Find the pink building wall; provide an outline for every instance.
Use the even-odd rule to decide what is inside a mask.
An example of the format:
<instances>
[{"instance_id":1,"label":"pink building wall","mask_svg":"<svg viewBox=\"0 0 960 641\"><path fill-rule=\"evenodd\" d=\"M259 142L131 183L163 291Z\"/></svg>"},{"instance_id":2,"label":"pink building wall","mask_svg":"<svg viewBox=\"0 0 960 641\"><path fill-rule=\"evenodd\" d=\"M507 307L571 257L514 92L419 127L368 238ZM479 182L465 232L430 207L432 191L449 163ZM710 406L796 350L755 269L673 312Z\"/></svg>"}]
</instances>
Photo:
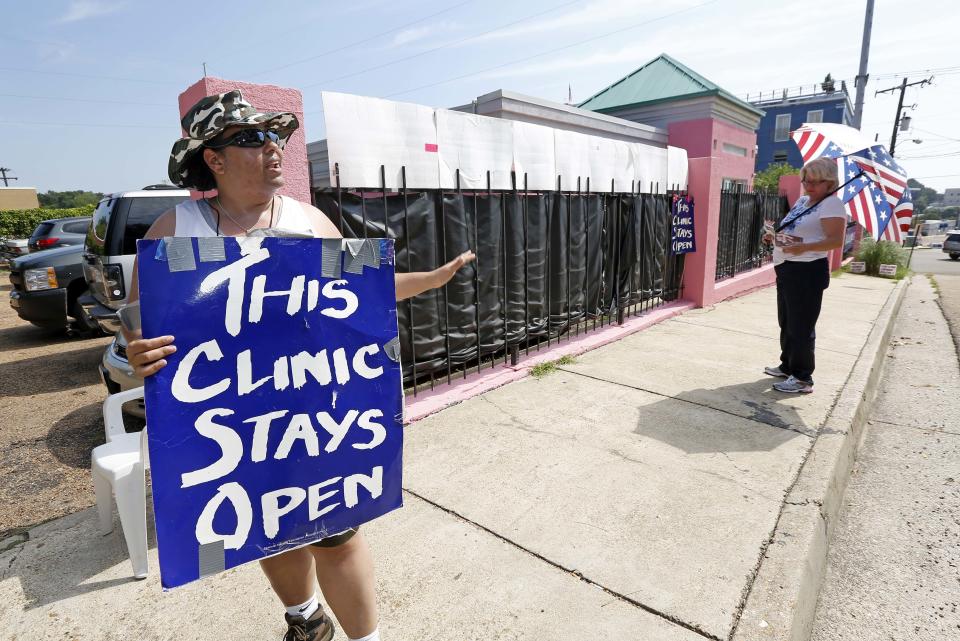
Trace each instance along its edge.
<instances>
[{"instance_id":1,"label":"pink building wall","mask_svg":"<svg viewBox=\"0 0 960 641\"><path fill-rule=\"evenodd\" d=\"M204 77L179 95L179 109L181 118L191 106L204 97L237 89L241 91L245 99L262 112L286 111L294 113L300 121L300 128L292 134L284 149L283 166L284 186L279 193L307 203L311 202L309 171L305 139L302 95L298 90L271 85L254 84L228 80L212 77ZM202 197L201 192L192 192L194 198Z\"/></svg>"}]
</instances>

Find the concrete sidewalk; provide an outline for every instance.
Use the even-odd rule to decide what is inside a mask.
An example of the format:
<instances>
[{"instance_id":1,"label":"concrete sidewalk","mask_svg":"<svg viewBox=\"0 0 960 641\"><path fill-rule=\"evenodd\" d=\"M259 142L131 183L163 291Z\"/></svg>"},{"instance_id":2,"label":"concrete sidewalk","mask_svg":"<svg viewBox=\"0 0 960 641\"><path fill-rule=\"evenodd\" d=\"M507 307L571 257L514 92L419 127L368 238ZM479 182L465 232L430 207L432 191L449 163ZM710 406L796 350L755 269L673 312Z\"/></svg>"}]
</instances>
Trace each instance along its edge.
<instances>
[{"instance_id":1,"label":"concrete sidewalk","mask_svg":"<svg viewBox=\"0 0 960 641\"><path fill-rule=\"evenodd\" d=\"M832 281L818 328L816 394L799 397L775 393L761 368L775 364L779 353L774 290L770 288L706 309L692 311L587 354L541 379L530 378L488 392L406 427L405 508L364 527L376 557L385 640L528 639L539 638L685 640L790 636L761 620L739 623L746 603L762 612L765 590L750 596L771 542L790 538L775 535L784 502L848 379L878 354L876 322L887 322L897 289L892 281L846 274ZM0 554L0 628L12 639L162 639L281 638L283 612L256 565L245 566L164 594L160 589L152 540L150 578L134 582L119 531L99 538L93 509L32 529L28 540Z\"/></svg>"}]
</instances>

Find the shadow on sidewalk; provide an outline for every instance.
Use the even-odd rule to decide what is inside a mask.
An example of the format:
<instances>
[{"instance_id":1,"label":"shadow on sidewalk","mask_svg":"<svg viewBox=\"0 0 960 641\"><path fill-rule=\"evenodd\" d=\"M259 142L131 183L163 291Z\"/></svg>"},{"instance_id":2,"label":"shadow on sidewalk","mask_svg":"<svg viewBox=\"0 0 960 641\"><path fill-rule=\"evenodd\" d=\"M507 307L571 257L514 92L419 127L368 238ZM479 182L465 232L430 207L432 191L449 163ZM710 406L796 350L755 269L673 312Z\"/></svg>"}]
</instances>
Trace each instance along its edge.
<instances>
[{"instance_id":1,"label":"shadow on sidewalk","mask_svg":"<svg viewBox=\"0 0 960 641\"><path fill-rule=\"evenodd\" d=\"M134 577L119 521L115 518L113 531L105 536L98 531L96 506L70 516L53 526L57 529L52 535L45 532L41 535L43 542L33 543L27 540L23 550L13 552L16 556L2 578L18 577L23 593L25 611L41 607L85 594L106 590L132 583L143 583ZM147 492L147 507L148 549L156 549L152 504L152 496ZM151 574L159 574L159 569L153 560L149 569ZM104 595L104 602L110 602L114 597Z\"/></svg>"},{"instance_id":2,"label":"shadow on sidewalk","mask_svg":"<svg viewBox=\"0 0 960 641\"><path fill-rule=\"evenodd\" d=\"M813 438L819 429L808 427L796 408L787 402L797 397L773 391L771 386L775 379L765 377L757 381L708 389L700 387L643 407L633 433L666 443L687 453L770 451L795 438L802 436ZM678 421L643 419L667 416L678 412L678 403L696 405L703 414L695 429L681 428Z\"/></svg>"}]
</instances>

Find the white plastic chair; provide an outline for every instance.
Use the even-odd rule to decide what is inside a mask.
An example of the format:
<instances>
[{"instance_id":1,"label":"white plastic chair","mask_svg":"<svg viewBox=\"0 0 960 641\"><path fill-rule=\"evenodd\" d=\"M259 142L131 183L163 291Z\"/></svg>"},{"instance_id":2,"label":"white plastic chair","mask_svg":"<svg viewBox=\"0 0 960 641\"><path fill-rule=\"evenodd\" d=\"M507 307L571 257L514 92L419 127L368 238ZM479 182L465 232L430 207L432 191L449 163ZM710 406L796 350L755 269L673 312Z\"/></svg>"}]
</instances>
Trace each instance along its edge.
<instances>
[{"instance_id":1,"label":"white plastic chair","mask_svg":"<svg viewBox=\"0 0 960 641\"><path fill-rule=\"evenodd\" d=\"M139 433L126 433L121 408L124 403L144 397L143 386L108 396L103 406L106 443L95 448L91 455L91 469L94 483L101 534L108 535L113 529L112 504L111 498L115 496L119 517L133 568L134 577L140 579L146 578L148 571L145 484L145 470L150 467L147 453L146 428Z\"/></svg>"}]
</instances>

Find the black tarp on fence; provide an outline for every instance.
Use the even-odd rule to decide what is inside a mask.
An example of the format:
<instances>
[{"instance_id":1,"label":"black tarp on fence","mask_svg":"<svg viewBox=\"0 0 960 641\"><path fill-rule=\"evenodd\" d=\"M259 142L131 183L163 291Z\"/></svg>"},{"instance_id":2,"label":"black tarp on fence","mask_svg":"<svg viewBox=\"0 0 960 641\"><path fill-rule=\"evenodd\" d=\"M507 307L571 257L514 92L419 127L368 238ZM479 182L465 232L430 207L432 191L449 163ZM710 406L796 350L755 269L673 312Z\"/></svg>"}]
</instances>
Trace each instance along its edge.
<instances>
[{"instance_id":1,"label":"black tarp on fence","mask_svg":"<svg viewBox=\"0 0 960 641\"><path fill-rule=\"evenodd\" d=\"M338 225L345 237L383 237L395 239L397 272L431 270L470 248L478 255L473 266L460 270L446 286L397 304L405 384L429 381L507 358L518 350L528 351L572 333L580 333L679 297L683 258L669 255L671 197L663 194L489 191L416 191L402 192L327 190L315 193L315 203Z\"/></svg>"},{"instance_id":2,"label":"black tarp on fence","mask_svg":"<svg viewBox=\"0 0 960 641\"><path fill-rule=\"evenodd\" d=\"M789 209L786 197L774 193L732 190L721 192L721 204L717 252L716 279L720 280L759 267L771 259L771 249L762 243L763 227L764 221L779 222Z\"/></svg>"}]
</instances>

